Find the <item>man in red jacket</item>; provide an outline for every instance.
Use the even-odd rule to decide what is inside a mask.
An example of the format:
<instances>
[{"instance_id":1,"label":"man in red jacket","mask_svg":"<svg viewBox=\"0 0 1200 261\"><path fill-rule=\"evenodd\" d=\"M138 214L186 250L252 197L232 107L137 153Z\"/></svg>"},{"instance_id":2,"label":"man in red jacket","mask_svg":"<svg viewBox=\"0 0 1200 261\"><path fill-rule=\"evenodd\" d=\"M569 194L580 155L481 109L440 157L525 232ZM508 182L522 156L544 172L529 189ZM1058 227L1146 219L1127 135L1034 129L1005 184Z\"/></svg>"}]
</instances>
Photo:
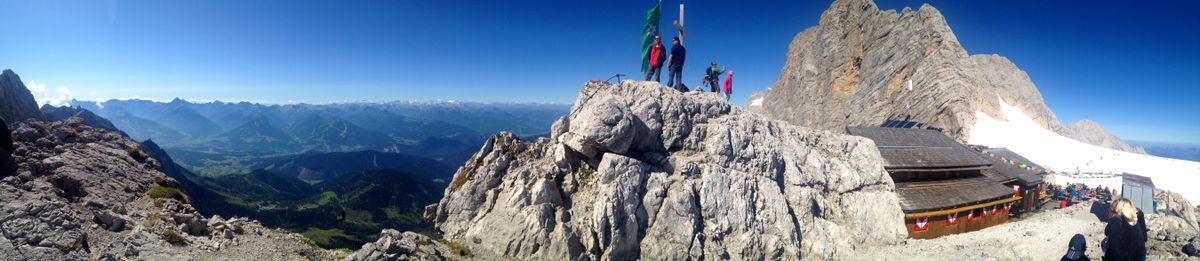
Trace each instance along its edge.
<instances>
[{"instance_id":1,"label":"man in red jacket","mask_svg":"<svg viewBox=\"0 0 1200 261\"><path fill-rule=\"evenodd\" d=\"M649 62L649 69L647 72L646 79L644 80L649 81L653 75L654 81L661 82L660 77L662 67L665 59L664 48L663 44L661 42L661 37L657 35L655 37L655 42L652 46L650 51Z\"/></svg>"}]
</instances>

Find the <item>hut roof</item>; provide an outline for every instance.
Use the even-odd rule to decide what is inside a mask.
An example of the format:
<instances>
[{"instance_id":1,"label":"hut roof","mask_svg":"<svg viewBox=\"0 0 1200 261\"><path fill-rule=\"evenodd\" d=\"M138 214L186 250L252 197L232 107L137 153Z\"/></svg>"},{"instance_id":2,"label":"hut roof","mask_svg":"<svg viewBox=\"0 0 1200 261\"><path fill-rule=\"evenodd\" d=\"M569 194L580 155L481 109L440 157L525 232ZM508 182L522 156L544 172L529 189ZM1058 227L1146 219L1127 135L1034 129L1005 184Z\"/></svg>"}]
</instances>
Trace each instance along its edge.
<instances>
[{"instance_id":1,"label":"hut roof","mask_svg":"<svg viewBox=\"0 0 1200 261\"><path fill-rule=\"evenodd\" d=\"M1127 184L1134 184L1138 185L1142 187L1154 188L1155 187L1150 177L1143 176L1129 173L1122 173L1122 183Z\"/></svg>"},{"instance_id":2,"label":"hut roof","mask_svg":"<svg viewBox=\"0 0 1200 261\"><path fill-rule=\"evenodd\" d=\"M973 152L954 140L937 131L925 129L866 127L847 127L848 134L869 138L874 141L885 161L885 168L891 171L901 170L908 171L960 169L980 169L985 168L991 163L981 155Z\"/></svg>"},{"instance_id":3,"label":"hut roof","mask_svg":"<svg viewBox=\"0 0 1200 261\"><path fill-rule=\"evenodd\" d=\"M985 150L996 157L986 157L992 164L992 169L1000 176L1005 177L1002 179L1017 179L1025 185L1030 185L1042 183L1042 178L1038 175L1039 173L1004 162L1001 157L1023 163L1028 167L1033 167L1041 169L1041 167L1031 162L1012 151L1004 148L989 148ZM986 170L984 175L988 174ZM1003 183L1004 181L997 180Z\"/></svg>"},{"instance_id":4,"label":"hut roof","mask_svg":"<svg viewBox=\"0 0 1200 261\"><path fill-rule=\"evenodd\" d=\"M936 181L896 183L897 191L902 209L906 213L910 213L952 208L1014 195L1015 191L986 177L974 178L956 179Z\"/></svg>"}]
</instances>

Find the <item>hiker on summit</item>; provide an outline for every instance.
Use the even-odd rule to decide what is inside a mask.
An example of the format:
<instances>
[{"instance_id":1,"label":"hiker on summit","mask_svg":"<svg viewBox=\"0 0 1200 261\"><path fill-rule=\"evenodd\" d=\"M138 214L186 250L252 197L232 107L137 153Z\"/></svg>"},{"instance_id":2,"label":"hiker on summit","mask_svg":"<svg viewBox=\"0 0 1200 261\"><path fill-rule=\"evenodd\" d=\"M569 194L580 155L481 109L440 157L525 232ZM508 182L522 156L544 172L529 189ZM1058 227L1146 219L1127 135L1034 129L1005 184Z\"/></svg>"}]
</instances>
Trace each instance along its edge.
<instances>
[{"instance_id":1,"label":"hiker on summit","mask_svg":"<svg viewBox=\"0 0 1200 261\"><path fill-rule=\"evenodd\" d=\"M678 36L675 36L672 41L673 45L667 58L667 63L669 74L668 86L677 89L681 89L682 84L682 71L686 56L686 50L682 44Z\"/></svg>"},{"instance_id":2,"label":"hiker on summit","mask_svg":"<svg viewBox=\"0 0 1200 261\"><path fill-rule=\"evenodd\" d=\"M725 95L725 98L729 101L731 100L732 90L732 78L734 74L734 72L733 71L729 71L724 82L723 91Z\"/></svg>"},{"instance_id":3,"label":"hiker on summit","mask_svg":"<svg viewBox=\"0 0 1200 261\"><path fill-rule=\"evenodd\" d=\"M718 67L717 65L717 61L713 60L710 67L706 72L706 78L708 79L710 88L713 93L720 93L719 87L720 87L719 83L720 75L725 73L726 69L724 66Z\"/></svg>"},{"instance_id":4,"label":"hiker on summit","mask_svg":"<svg viewBox=\"0 0 1200 261\"><path fill-rule=\"evenodd\" d=\"M661 82L660 78L661 72L662 67L665 60L664 49L665 48L661 42L661 36L657 35L655 37L655 42L651 48L650 52L649 63L649 68L646 73L645 81L650 81L652 75L655 82Z\"/></svg>"}]
</instances>

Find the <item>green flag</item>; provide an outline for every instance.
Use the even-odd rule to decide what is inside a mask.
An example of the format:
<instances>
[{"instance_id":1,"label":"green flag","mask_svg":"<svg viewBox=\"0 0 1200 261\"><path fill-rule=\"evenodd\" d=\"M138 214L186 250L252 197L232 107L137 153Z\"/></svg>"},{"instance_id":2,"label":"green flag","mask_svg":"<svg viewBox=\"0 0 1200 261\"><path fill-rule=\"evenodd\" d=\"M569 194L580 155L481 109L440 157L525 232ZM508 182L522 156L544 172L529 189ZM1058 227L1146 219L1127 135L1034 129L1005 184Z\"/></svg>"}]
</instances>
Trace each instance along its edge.
<instances>
[{"instance_id":1,"label":"green flag","mask_svg":"<svg viewBox=\"0 0 1200 261\"><path fill-rule=\"evenodd\" d=\"M643 35L642 56L642 62L641 71L644 75L649 69L650 51L655 42L654 37L659 34L659 30L661 7L662 2L660 1L656 6L647 12L647 23L644 29Z\"/></svg>"}]
</instances>

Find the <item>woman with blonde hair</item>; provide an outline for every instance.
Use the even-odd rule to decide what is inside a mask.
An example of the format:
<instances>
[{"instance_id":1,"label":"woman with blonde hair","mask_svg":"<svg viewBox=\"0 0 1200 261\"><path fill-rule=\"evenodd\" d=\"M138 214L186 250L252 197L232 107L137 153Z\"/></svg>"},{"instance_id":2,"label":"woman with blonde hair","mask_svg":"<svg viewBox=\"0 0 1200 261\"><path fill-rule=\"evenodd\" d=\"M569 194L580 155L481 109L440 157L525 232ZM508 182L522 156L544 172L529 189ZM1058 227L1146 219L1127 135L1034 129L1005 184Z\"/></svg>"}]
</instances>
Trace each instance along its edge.
<instances>
[{"instance_id":1,"label":"woman with blonde hair","mask_svg":"<svg viewBox=\"0 0 1200 261\"><path fill-rule=\"evenodd\" d=\"M1145 245L1147 233L1144 215L1127 199L1121 198L1112 202L1109 214L1110 218L1104 232L1106 237L1102 243L1102 247L1104 251L1103 260L1145 260L1146 256L1146 252Z\"/></svg>"}]
</instances>

